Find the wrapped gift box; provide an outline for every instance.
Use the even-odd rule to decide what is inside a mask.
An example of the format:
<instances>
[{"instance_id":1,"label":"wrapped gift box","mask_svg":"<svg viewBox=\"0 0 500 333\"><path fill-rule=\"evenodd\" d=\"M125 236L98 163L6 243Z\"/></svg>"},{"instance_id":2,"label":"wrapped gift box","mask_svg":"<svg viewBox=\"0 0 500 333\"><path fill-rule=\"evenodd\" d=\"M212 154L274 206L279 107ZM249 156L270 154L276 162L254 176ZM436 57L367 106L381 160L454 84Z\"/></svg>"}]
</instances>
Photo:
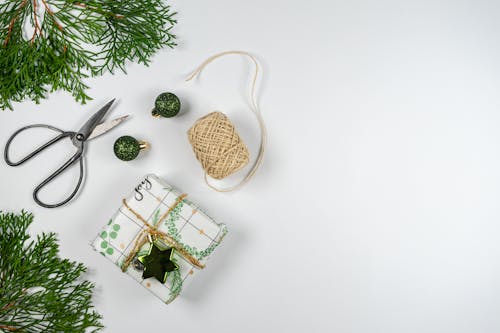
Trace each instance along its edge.
<instances>
[{"instance_id":1,"label":"wrapped gift box","mask_svg":"<svg viewBox=\"0 0 500 333\"><path fill-rule=\"evenodd\" d=\"M205 265L209 257L227 233L227 229L225 225L217 223L197 206L182 195L182 193L154 175L147 175L123 201L122 205L92 243L93 248L118 266L125 272L166 303L170 303L179 294L181 289L191 277ZM142 279L144 267L137 257L147 254L151 246L151 237L148 233L151 227L166 235L166 239L155 239L155 244L165 248L174 247L173 259L180 268L173 274L169 274L166 282L162 283L154 278ZM138 240L146 235L148 242L138 247Z\"/></svg>"}]
</instances>

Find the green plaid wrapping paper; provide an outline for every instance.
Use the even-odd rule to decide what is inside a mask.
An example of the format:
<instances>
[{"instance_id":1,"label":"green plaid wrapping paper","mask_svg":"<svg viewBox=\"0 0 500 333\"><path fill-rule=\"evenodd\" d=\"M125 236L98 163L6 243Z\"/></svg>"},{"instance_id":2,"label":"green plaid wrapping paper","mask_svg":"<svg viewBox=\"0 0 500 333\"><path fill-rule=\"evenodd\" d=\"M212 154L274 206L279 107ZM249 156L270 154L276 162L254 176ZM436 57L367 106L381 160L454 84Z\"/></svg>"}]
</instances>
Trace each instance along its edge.
<instances>
[{"instance_id":1,"label":"green plaid wrapping paper","mask_svg":"<svg viewBox=\"0 0 500 333\"><path fill-rule=\"evenodd\" d=\"M180 244L190 255L199 260L200 264L205 264L210 255L220 243L228 231L225 225L217 223L196 205L185 198L172 210L165 220L158 226L158 230L166 233ZM143 223L126 208L122 205L92 243L93 248L121 268L124 261L133 248L136 238L145 227ZM182 193L171 186L155 175L150 174L145 177L126 200L128 206L143 217L150 225L156 225L159 219L175 202ZM179 280L185 287L185 282L191 278L199 269L178 253L174 253L174 258L179 267L177 279L171 278L175 274L170 274L165 285L153 278L143 279L142 274L143 269L142 265L136 258L141 255L147 254L150 244L146 244L140 250L125 272L166 303L170 303L180 292Z\"/></svg>"}]
</instances>

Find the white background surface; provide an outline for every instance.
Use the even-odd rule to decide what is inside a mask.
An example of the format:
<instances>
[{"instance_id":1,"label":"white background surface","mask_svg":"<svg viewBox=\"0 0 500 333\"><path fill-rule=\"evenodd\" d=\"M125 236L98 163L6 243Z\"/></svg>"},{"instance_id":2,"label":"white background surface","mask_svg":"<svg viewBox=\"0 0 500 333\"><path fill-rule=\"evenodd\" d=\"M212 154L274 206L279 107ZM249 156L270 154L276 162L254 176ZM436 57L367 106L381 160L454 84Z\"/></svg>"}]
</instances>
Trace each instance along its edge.
<instances>
[{"instance_id":1,"label":"white background surface","mask_svg":"<svg viewBox=\"0 0 500 333\"><path fill-rule=\"evenodd\" d=\"M91 269L87 277L97 284L95 304L104 317L107 332L399 332L498 332L500 328L500 245L499 239L500 159L500 94L500 4L496 1L360 1L172 1L178 16L179 47L158 54L149 68L131 64L127 77L121 74L88 80L94 99L86 106L78 106L67 94L56 93L37 107L30 102L15 105L15 112L0 113L0 143L22 125L41 122L75 130L89 115L114 96L120 99L111 116L133 114L132 120L88 145L87 157L88 177L80 198L63 208L49 211L35 206L30 196L34 185L58 165L53 158L69 149L62 146L20 168L10 168L0 162L1 210L16 211L26 207L37 216L31 231L56 231L60 234L62 255L84 262ZM205 270L200 273L175 302L167 307L87 245L142 176L152 171L184 191L220 221L228 225L230 233ZM254 153L258 145L257 124L246 107L247 87L252 69L246 60L235 55L210 65L198 81L187 84L182 79L208 55L230 49L245 49L257 55L264 66L264 78L260 87L260 102L270 132L266 161L254 180L241 191L224 195L209 190L202 181L202 173L184 133L197 118L216 109L227 112ZM111 147L116 137L127 134L150 141L153 149L134 162L124 163L114 158ZM164 121L151 118L149 114L155 96L165 90L176 92L187 106L180 117ZM57 191L69 191L72 172L45 195L56 198ZM35 136L20 142L25 149Z\"/></svg>"}]
</instances>

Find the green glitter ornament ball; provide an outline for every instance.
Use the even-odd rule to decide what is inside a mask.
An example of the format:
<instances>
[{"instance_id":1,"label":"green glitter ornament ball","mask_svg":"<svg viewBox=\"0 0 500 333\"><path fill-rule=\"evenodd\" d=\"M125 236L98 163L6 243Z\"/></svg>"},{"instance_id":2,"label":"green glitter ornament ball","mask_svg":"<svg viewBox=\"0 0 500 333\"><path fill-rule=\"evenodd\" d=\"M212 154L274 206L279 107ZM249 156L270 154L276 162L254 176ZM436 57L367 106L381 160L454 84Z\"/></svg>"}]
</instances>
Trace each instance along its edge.
<instances>
[{"instance_id":1,"label":"green glitter ornament ball","mask_svg":"<svg viewBox=\"0 0 500 333\"><path fill-rule=\"evenodd\" d=\"M168 92L160 94L155 101L155 106L151 114L156 117L163 117L170 118L175 116L179 113L181 106L180 100L175 94Z\"/></svg>"},{"instance_id":2,"label":"green glitter ornament ball","mask_svg":"<svg viewBox=\"0 0 500 333\"><path fill-rule=\"evenodd\" d=\"M138 156L141 149L140 144L136 139L130 136L122 136L115 141L114 146L114 152L117 158L124 161L129 161L133 160Z\"/></svg>"}]
</instances>

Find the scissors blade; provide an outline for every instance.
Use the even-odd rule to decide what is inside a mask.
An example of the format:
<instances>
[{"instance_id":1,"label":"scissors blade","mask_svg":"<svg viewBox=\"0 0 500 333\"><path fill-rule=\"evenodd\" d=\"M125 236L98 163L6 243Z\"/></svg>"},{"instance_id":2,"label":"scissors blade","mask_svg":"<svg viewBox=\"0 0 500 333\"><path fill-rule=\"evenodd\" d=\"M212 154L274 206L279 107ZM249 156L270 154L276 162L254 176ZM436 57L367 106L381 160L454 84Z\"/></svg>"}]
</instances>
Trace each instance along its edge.
<instances>
[{"instance_id":1,"label":"scissors blade","mask_svg":"<svg viewBox=\"0 0 500 333\"><path fill-rule=\"evenodd\" d=\"M104 123L97 125L94 130L88 138L87 140L91 140L95 138L104 134L120 124L124 121L128 119L129 115L125 115L125 116L120 117Z\"/></svg>"},{"instance_id":2,"label":"scissors blade","mask_svg":"<svg viewBox=\"0 0 500 333\"><path fill-rule=\"evenodd\" d=\"M104 118L109 110L115 99L113 99L104 106L91 117L80 129L77 133L76 139L80 141L86 141L97 126L101 123L103 118Z\"/></svg>"}]
</instances>

